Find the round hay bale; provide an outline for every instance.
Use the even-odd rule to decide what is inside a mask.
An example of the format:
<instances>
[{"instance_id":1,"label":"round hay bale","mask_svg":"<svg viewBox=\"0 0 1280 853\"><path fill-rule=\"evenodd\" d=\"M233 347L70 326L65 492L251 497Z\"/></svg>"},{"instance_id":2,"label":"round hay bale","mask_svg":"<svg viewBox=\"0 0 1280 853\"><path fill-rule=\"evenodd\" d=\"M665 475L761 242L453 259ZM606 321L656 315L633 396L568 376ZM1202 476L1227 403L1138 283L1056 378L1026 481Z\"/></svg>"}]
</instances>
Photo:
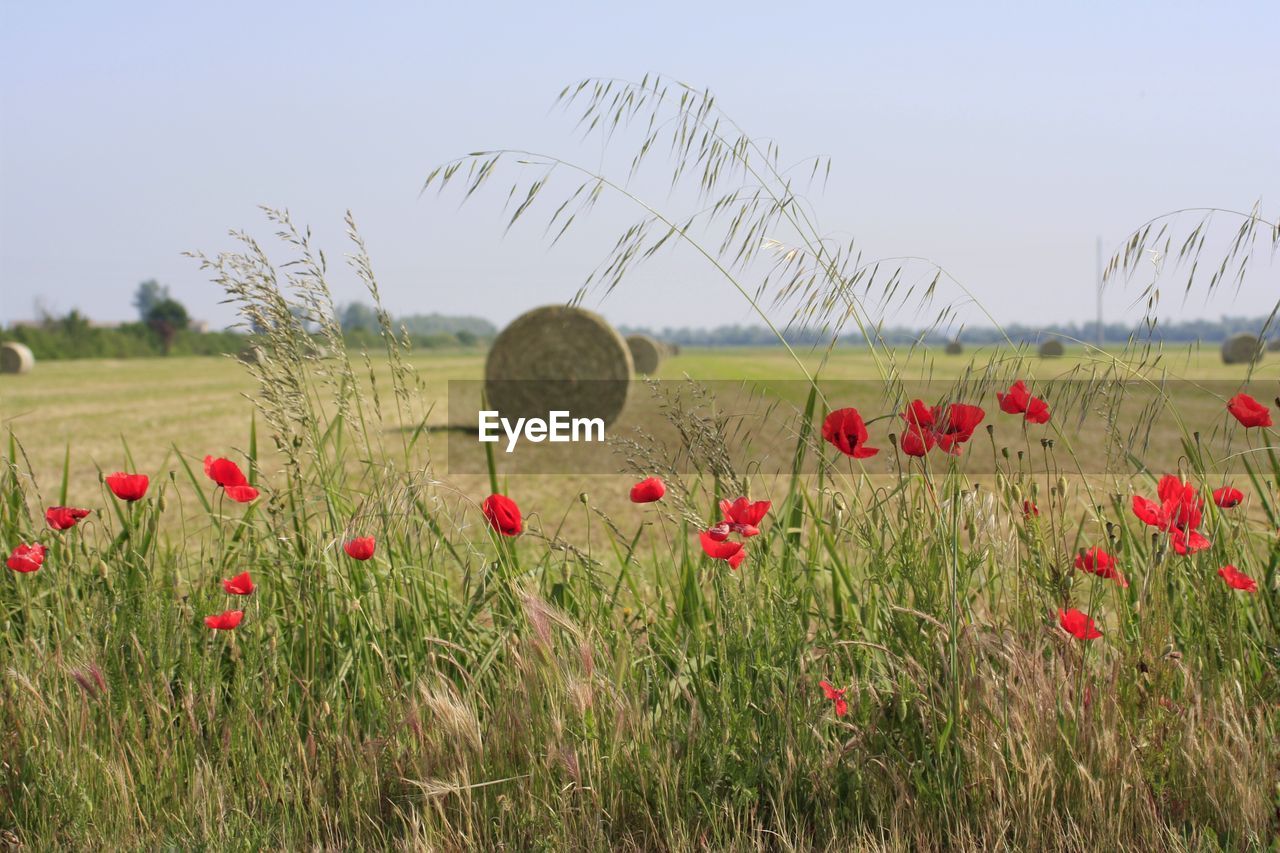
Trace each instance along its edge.
<instances>
[{"instance_id":1,"label":"round hay bale","mask_svg":"<svg viewBox=\"0 0 1280 853\"><path fill-rule=\"evenodd\" d=\"M6 342L0 346L0 373L11 374L21 374L29 372L34 366L35 362L34 355L26 345L15 342Z\"/></svg>"},{"instance_id":2,"label":"round hay bale","mask_svg":"<svg viewBox=\"0 0 1280 853\"><path fill-rule=\"evenodd\" d=\"M634 369L630 351L625 340L599 315L576 307L544 306L519 316L495 338L485 364L485 388L488 404L506 418L525 417L545 418L550 410L568 411L572 417L600 418L609 425L624 409Z\"/></svg>"},{"instance_id":3,"label":"round hay bale","mask_svg":"<svg viewBox=\"0 0 1280 853\"><path fill-rule=\"evenodd\" d=\"M1053 358L1062 357L1065 353L1065 349L1062 343L1056 339L1050 339L1041 343L1038 351L1041 358Z\"/></svg>"},{"instance_id":4,"label":"round hay bale","mask_svg":"<svg viewBox=\"0 0 1280 853\"><path fill-rule=\"evenodd\" d=\"M1267 347L1268 351L1276 352L1280 352L1280 337L1276 337L1271 339Z\"/></svg>"},{"instance_id":5,"label":"round hay bale","mask_svg":"<svg viewBox=\"0 0 1280 853\"><path fill-rule=\"evenodd\" d=\"M661 343L646 335L631 335L626 338L626 343L630 350L635 370L639 374L650 375L656 372L662 357Z\"/></svg>"},{"instance_id":6,"label":"round hay bale","mask_svg":"<svg viewBox=\"0 0 1280 853\"><path fill-rule=\"evenodd\" d=\"M681 353L681 348L680 344L676 343L670 343L668 347L671 357L678 357ZM1278 340L1277 343L1280 343Z\"/></svg>"},{"instance_id":7,"label":"round hay bale","mask_svg":"<svg viewBox=\"0 0 1280 853\"><path fill-rule=\"evenodd\" d=\"M250 344L242 349L237 355L237 359L243 363L248 364L259 364L263 359L261 350L255 345Z\"/></svg>"},{"instance_id":8,"label":"round hay bale","mask_svg":"<svg viewBox=\"0 0 1280 853\"><path fill-rule=\"evenodd\" d=\"M1263 346L1258 337L1248 334L1237 334L1225 340L1222 346L1222 358L1224 363L1229 365L1253 363L1261 359L1263 352Z\"/></svg>"},{"instance_id":9,"label":"round hay bale","mask_svg":"<svg viewBox=\"0 0 1280 853\"><path fill-rule=\"evenodd\" d=\"M958 340L954 340L947 343L945 347L945 353L948 355L958 355L962 354L963 350L962 344Z\"/></svg>"}]
</instances>

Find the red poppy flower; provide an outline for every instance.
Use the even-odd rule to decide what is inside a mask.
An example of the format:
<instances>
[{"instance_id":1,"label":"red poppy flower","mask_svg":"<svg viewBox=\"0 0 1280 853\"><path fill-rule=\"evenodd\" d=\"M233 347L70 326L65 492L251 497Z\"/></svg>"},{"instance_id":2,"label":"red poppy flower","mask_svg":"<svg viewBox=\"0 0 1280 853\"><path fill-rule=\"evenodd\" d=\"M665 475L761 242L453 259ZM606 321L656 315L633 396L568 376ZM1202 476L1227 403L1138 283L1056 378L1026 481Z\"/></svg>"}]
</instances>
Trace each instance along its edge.
<instances>
[{"instance_id":1,"label":"red poppy flower","mask_svg":"<svg viewBox=\"0 0 1280 853\"><path fill-rule=\"evenodd\" d=\"M494 494L486 498L482 505L483 514L495 531L505 536L514 536L520 534L523 529L522 518L519 508L515 502L502 494Z\"/></svg>"},{"instance_id":2,"label":"red poppy flower","mask_svg":"<svg viewBox=\"0 0 1280 853\"><path fill-rule=\"evenodd\" d=\"M365 561L371 558L374 554L376 546L376 541L374 537L360 537L354 538L344 543L344 549L348 556L359 561Z\"/></svg>"},{"instance_id":3,"label":"red poppy flower","mask_svg":"<svg viewBox=\"0 0 1280 853\"><path fill-rule=\"evenodd\" d=\"M207 627L214 630L234 630L241 622L244 615L243 611L237 610L227 610L220 614L208 616L204 618L204 622Z\"/></svg>"},{"instance_id":4,"label":"red poppy flower","mask_svg":"<svg viewBox=\"0 0 1280 853\"><path fill-rule=\"evenodd\" d=\"M737 570L745 560L747 556L746 548L743 548L728 558L727 562L731 570Z\"/></svg>"},{"instance_id":5,"label":"red poppy flower","mask_svg":"<svg viewBox=\"0 0 1280 853\"><path fill-rule=\"evenodd\" d=\"M914 400L902 415L907 424L902 443L904 452L913 456L922 456L934 445L953 455L959 455L963 444L970 440L974 432L985 416L984 410L977 406L959 403L928 407L920 400Z\"/></svg>"},{"instance_id":6,"label":"red poppy flower","mask_svg":"<svg viewBox=\"0 0 1280 853\"><path fill-rule=\"evenodd\" d=\"M901 448L906 455L916 457L924 457L934 445L934 433L911 424L904 431L901 438Z\"/></svg>"},{"instance_id":7,"label":"red poppy flower","mask_svg":"<svg viewBox=\"0 0 1280 853\"><path fill-rule=\"evenodd\" d=\"M1225 486L1213 491L1212 496L1215 503L1218 507L1226 509L1238 506L1244 500L1244 494L1239 490L1229 486Z\"/></svg>"},{"instance_id":8,"label":"red poppy flower","mask_svg":"<svg viewBox=\"0 0 1280 853\"><path fill-rule=\"evenodd\" d=\"M1060 626L1073 636L1081 640L1092 640L1103 636L1097 628L1094 620L1078 609L1071 609L1063 610L1058 611Z\"/></svg>"},{"instance_id":9,"label":"red poppy flower","mask_svg":"<svg viewBox=\"0 0 1280 853\"><path fill-rule=\"evenodd\" d=\"M1038 397L1031 397L1024 381L1018 380L1012 385L1007 393L997 393L1001 410L1010 414L1023 414L1026 421L1037 424L1047 423L1050 419L1050 414L1047 402Z\"/></svg>"},{"instance_id":10,"label":"red poppy flower","mask_svg":"<svg viewBox=\"0 0 1280 853\"><path fill-rule=\"evenodd\" d=\"M117 498L130 502L139 501L145 494L149 486L149 477L144 474L132 474L121 472L117 472L104 478L108 487Z\"/></svg>"},{"instance_id":11,"label":"red poppy flower","mask_svg":"<svg viewBox=\"0 0 1280 853\"><path fill-rule=\"evenodd\" d=\"M847 702L844 697L848 689L837 689L827 681L823 680L819 684L823 691L826 698L834 703L834 709L837 717L842 717L846 715L847 711Z\"/></svg>"},{"instance_id":12,"label":"red poppy flower","mask_svg":"<svg viewBox=\"0 0 1280 853\"><path fill-rule=\"evenodd\" d=\"M246 476L236 463L226 458L215 458L207 455L204 460L204 469L207 476L223 489L227 496L234 501L242 503L247 503L257 498L259 494L258 490L249 484Z\"/></svg>"},{"instance_id":13,"label":"red poppy flower","mask_svg":"<svg viewBox=\"0 0 1280 853\"><path fill-rule=\"evenodd\" d=\"M1271 427L1273 423L1269 409L1247 393L1239 393L1228 402L1227 409L1245 428Z\"/></svg>"},{"instance_id":14,"label":"red poppy flower","mask_svg":"<svg viewBox=\"0 0 1280 853\"><path fill-rule=\"evenodd\" d=\"M720 504L723 520L720 524L728 524L730 530L746 537L755 536L760 532L758 526L771 507L771 501L749 502L746 497L740 497L732 502L727 499L721 500Z\"/></svg>"},{"instance_id":15,"label":"red poppy flower","mask_svg":"<svg viewBox=\"0 0 1280 853\"><path fill-rule=\"evenodd\" d=\"M1257 582L1247 575L1241 572L1232 565L1226 565L1219 569L1218 573L1231 589L1247 592L1256 592L1258 588Z\"/></svg>"},{"instance_id":16,"label":"red poppy flower","mask_svg":"<svg viewBox=\"0 0 1280 853\"><path fill-rule=\"evenodd\" d=\"M947 405L944 417L938 421L936 440L939 447L946 452L959 455L961 451L961 445L971 439L974 432L985 416L985 411L977 406L960 403Z\"/></svg>"},{"instance_id":17,"label":"red poppy flower","mask_svg":"<svg viewBox=\"0 0 1280 853\"><path fill-rule=\"evenodd\" d=\"M705 554L713 559L722 560L728 560L738 554L743 548L743 543L725 540L719 541L711 537L708 531L702 531L699 536L701 546Z\"/></svg>"},{"instance_id":18,"label":"red poppy flower","mask_svg":"<svg viewBox=\"0 0 1280 853\"><path fill-rule=\"evenodd\" d=\"M834 410L825 419L822 430L823 438L847 456L858 459L868 458L876 455L880 450L866 445L869 436L864 421L857 409L851 407Z\"/></svg>"},{"instance_id":19,"label":"red poppy flower","mask_svg":"<svg viewBox=\"0 0 1280 853\"><path fill-rule=\"evenodd\" d=\"M1114 579L1122 588L1127 588L1130 584L1117 569L1117 562L1114 557L1101 548L1094 547L1077 554L1074 565L1076 569L1106 579Z\"/></svg>"},{"instance_id":20,"label":"red poppy flower","mask_svg":"<svg viewBox=\"0 0 1280 853\"><path fill-rule=\"evenodd\" d=\"M1171 544L1175 552L1183 557L1206 549L1211 546L1211 541L1195 530L1185 530L1175 527L1170 533Z\"/></svg>"},{"instance_id":21,"label":"red poppy flower","mask_svg":"<svg viewBox=\"0 0 1280 853\"><path fill-rule=\"evenodd\" d=\"M1159 482L1157 488L1159 503L1141 496L1133 496L1132 508L1135 515L1146 524L1168 532L1175 552L1182 556L1202 550L1210 545L1210 541L1197 531L1203 519L1203 501L1192 484L1182 481L1178 476L1166 475Z\"/></svg>"},{"instance_id":22,"label":"red poppy flower","mask_svg":"<svg viewBox=\"0 0 1280 853\"><path fill-rule=\"evenodd\" d=\"M1024 517L1028 519L1039 516L1040 512L1037 505L1032 500L1024 500L1023 503L1022 509Z\"/></svg>"},{"instance_id":23,"label":"red poppy flower","mask_svg":"<svg viewBox=\"0 0 1280 853\"><path fill-rule=\"evenodd\" d=\"M236 463L226 458L216 458L208 454L203 460L205 474L218 485L223 486L243 485L248 482L246 476Z\"/></svg>"},{"instance_id":24,"label":"red poppy flower","mask_svg":"<svg viewBox=\"0 0 1280 853\"><path fill-rule=\"evenodd\" d=\"M44 560L47 550L45 546L39 543L29 544L19 543L11 553L6 564L9 569L19 573L30 573L39 570Z\"/></svg>"},{"instance_id":25,"label":"red poppy flower","mask_svg":"<svg viewBox=\"0 0 1280 853\"><path fill-rule=\"evenodd\" d=\"M223 580L222 584L225 591L230 594L243 596L251 594L256 588L250 577L250 573L247 571L229 579Z\"/></svg>"},{"instance_id":26,"label":"red poppy flower","mask_svg":"<svg viewBox=\"0 0 1280 853\"><path fill-rule=\"evenodd\" d=\"M928 407L922 400L916 399L909 404L907 409L902 415L909 428L914 428L926 430L932 430L939 407Z\"/></svg>"},{"instance_id":27,"label":"red poppy flower","mask_svg":"<svg viewBox=\"0 0 1280 853\"><path fill-rule=\"evenodd\" d=\"M665 485L659 477L650 477L635 484L630 491L630 500L634 503L645 503L659 501L665 494Z\"/></svg>"},{"instance_id":28,"label":"red poppy flower","mask_svg":"<svg viewBox=\"0 0 1280 853\"><path fill-rule=\"evenodd\" d=\"M1199 526L1202 520L1203 499L1199 497L1194 486L1173 475L1165 475L1158 483L1157 492L1168 517L1173 525L1180 528L1194 528Z\"/></svg>"},{"instance_id":29,"label":"red poppy flower","mask_svg":"<svg viewBox=\"0 0 1280 853\"><path fill-rule=\"evenodd\" d=\"M91 510L72 507L57 506L46 509L46 522L51 529L60 531L68 529L76 525L78 521L90 515Z\"/></svg>"}]
</instances>

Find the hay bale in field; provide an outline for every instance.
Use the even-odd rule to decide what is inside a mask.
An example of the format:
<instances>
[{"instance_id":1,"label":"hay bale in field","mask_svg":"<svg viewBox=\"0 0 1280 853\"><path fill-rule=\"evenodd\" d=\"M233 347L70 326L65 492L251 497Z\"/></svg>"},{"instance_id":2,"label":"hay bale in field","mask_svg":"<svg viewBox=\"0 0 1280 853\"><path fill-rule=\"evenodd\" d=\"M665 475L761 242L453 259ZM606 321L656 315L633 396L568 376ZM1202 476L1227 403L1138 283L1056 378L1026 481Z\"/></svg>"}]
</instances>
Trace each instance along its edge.
<instances>
[{"instance_id":1,"label":"hay bale in field","mask_svg":"<svg viewBox=\"0 0 1280 853\"><path fill-rule=\"evenodd\" d=\"M671 356L675 357L681 355L681 346L677 343L671 343L667 345Z\"/></svg>"},{"instance_id":2,"label":"hay bale in field","mask_svg":"<svg viewBox=\"0 0 1280 853\"><path fill-rule=\"evenodd\" d=\"M1254 363L1261 359L1263 354L1263 345L1258 337L1248 334L1237 334L1224 341L1221 351L1223 362L1229 365Z\"/></svg>"},{"instance_id":3,"label":"hay bale in field","mask_svg":"<svg viewBox=\"0 0 1280 853\"><path fill-rule=\"evenodd\" d=\"M963 345L957 340L952 340L945 345L945 353L948 355L960 355L963 351Z\"/></svg>"},{"instance_id":4,"label":"hay bale in field","mask_svg":"<svg viewBox=\"0 0 1280 853\"><path fill-rule=\"evenodd\" d=\"M1041 343L1038 351L1041 358L1054 358L1061 357L1066 353L1063 344L1058 340L1052 338Z\"/></svg>"},{"instance_id":5,"label":"hay bale in field","mask_svg":"<svg viewBox=\"0 0 1280 853\"><path fill-rule=\"evenodd\" d=\"M26 345L15 342L6 342L0 346L0 373L11 374L21 374L29 372L34 366L35 362L34 355Z\"/></svg>"},{"instance_id":6,"label":"hay bale in field","mask_svg":"<svg viewBox=\"0 0 1280 853\"><path fill-rule=\"evenodd\" d=\"M489 351L485 367L485 391L489 405L505 417L546 417L550 410L568 411L572 417L602 418L606 424L613 422L624 408L634 369L631 353L625 340L599 315L576 307L546 306L522 314L497 336Z\"/></svg>"},{"instance_id":7,"label":"hay bale in field","mask_svg":"<svg viewBox=\"0 0 1280 853\"><path fill-rule=\"evenodd\" d=\"M626 343L630 350L635 370L639 374L650 375L656 372L662 357L662 351L661 344L650 336L637 334L626 337Z\"/></svg>"},{"instance_id":8,"label":"hay bale in field","mask_svg":"<svg viewBox=\"0 0 1280 853\"><path fill-rule=\"evenodd\" d=\"M1267 346L1268 351L1276 352L1280 352L1280 337L1276 337L1271 339Z\"/></svg>"},{"instance_id":9,"label":"hay bale in field","mask_svg":"<svg viewBox=\"0 0 1280 853\"><path fill-rule=\"evenodd\" d=\"M248 345L237 354L237 359L243 363L248 364L258 364L264 359L260 348L255 345Z\"/></svg>"}]
</instances>

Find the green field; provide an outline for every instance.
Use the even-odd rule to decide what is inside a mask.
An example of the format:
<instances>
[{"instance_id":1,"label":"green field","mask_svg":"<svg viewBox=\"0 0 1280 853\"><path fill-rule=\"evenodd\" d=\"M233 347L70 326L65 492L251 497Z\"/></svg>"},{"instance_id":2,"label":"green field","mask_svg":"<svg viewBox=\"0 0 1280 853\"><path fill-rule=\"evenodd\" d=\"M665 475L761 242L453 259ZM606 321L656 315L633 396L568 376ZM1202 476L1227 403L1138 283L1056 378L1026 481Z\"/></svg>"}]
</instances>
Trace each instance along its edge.
<instances>
[{"instance_id":1,"label":"green field","mask_svg":"<svg viewBox=\"0 0 1280 853\"><path fill-rule=\"evenodd\" d=\"M205 455L247 449L255 386L242 364L230 358L151 359L51 361L27 376L0 376L0 429L17 435L39 483L47 491L59 485L67 452L71 452L68 500L82 502L100 496L99 473L126 467L126 446L135 470L158 473L176 468L178 453L197 463ZM795 381L787 390L794 397L805 376L796 360L826 381L877 380L891 367L884 355L876 358L864 350L837 350L829 356L802 350L794 357L777 347L761 349L688 350L663 362L655 378L675 380L688 376L696 380ZM474 380L484 375L482 352L433 352L409 358L422 384L414 412L434 427L446 424L448 380ZM1142 366L1141 374L1173 379L1245 384L1247 373L1244 367L1223 365L1215 350L1172 350L1155 363ZM904 355L892 368L907 379L930 380L933 388L964 375L971 365L1011 358L1007 350L972 350L958 357L927 350ZM1076 348L1059 360L1028 359L1020 377L1045 381L1074 377L1103 360ZM1280 358L1257 365L1248 380L1252 387L1280 391ZM442 435L433 432L416 458L424 465L431 454L440 466ZM1203 396L1190 416L1203 422L1221 416ZM373 371L381 388L389 384L389 370L381 364ZM486 484L464 475L461 486L478 493ZM857 401L831 400L831 406L862 404ZM804 406L802 397L788 401L796 408ZM1177 434L1169 434L1165 445L1176 444ZM985 403L994 416L994 400Z\"/></svg>"},{"instance_id":2,"label":"green field","mask_svg":"<svg viewBox=\"0 0 1280 853\"><path fill-rule=\"evenodd\" d=\"M892 369L861 350L801 356L834 397L808 413L803 373L782 349L689 351L662 364L659 379L720 381L718 403L734 414L764 400L767 413L726 432L670 433L690 464L646 470L642 454L609 475L493 475L524 515L520 535L501 535L479 508L493 487L485 469L450 475L442 462L448 381L480 377L483 356L467 352L407 356L413 374L353 354L351 382L342 382L342 360L298 361L260 385L232 359L42 362L29 376L1 376L0 547L47 546L37 570L0 575L0 844L34 849L806 850L811 849L1261 849L1280 842L1280 467L1275 428L1246 430L1225 412L1225 398L1245 386L1274 411L1280 364L1225 368L1214 352L1171 354L1139 364L1099 353L1021 360L1013 351L896 354ZM902 457L890 442L901 427L885 371L908 388L960 395L988 412L962 456ZM866 414L877 456L855 463L815 436L825 409L855 404ZM736 568L703 552L723 498L772 501L766 512L726 533L747 558ZM999 411L994 394L1016 375L1046 389L1055 419L1040 426ZM262 496L238 504L202 470L205 455L226 456L245 468ZM1131 511L1132 495L1155 497L1157 476L1177 471L1191 483L1151 526ZM152 486L139 502L116 500L98 477L119 469L149 473ZM626 489L644 473L662 473L667 493L658 503L631 504ZM51 530L44 509L63 503L92 510L76 527ZM660 430L662 417L629 407L616 429ZM1217 508L1208 493L1228 480L1245 494L1239 507ZM1084 548L1103 548L1117 559L1114 573L1079 562ZM247 570L256 588L246 597L225 590L222 582ZM375 536L373 559L352 559L343 543ZM236 628L212 630L204 619L233 609L244 615ZM1098 634L1065 629L1065 610L1085 612ZM1231 587L1218 571L1229 563L1257 584ZM1205 545L1181 555L1174 544L1191 530ZM664 416L688 427L689 411Z\"/></svg>"}]
</instances>

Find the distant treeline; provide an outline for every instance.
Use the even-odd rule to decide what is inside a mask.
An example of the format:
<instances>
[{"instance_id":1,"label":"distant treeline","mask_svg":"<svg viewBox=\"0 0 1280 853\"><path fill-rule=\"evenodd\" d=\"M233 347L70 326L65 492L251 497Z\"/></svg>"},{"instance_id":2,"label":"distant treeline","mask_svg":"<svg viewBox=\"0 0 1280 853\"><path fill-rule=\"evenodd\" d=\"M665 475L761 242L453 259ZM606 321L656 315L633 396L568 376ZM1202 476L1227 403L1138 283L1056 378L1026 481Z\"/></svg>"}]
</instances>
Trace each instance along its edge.
<instances>
[{"instance_id":1,"label":"distant treeline","mask_svg":"<svg viewBox=\"0 0 1280 853\"><path fill-rule=\"evenodd\" d=\"M483 318L472 316L452 316L433 313L396 316L392 318L392 324L398 331L402 326L412 336L430 336L443 335L456 336L473 341L493 338L497 332L496 326ZM356 332L368 332L377 333L380 327L376 311L372 306L362 303L353 302L340 307L337 311L338 320L345 334Z\"/></svg>"},{"instance_id":2,"label":"distant treeline","mask_svg":"<svg viewBox=\"0 0 1280 853\"><path fill-rule=\"evenodd\" d=\"M992 327L969 327L958 330L929 330L895 327L879 329L878 338L893 346L913 344L942 345L953 340L972 345L1002 343L1008 338L1016 342L1034 342L1052 337L1091 342L1097 342L1097 322L1039 325L1009 324L1000 329ZM1218 343L1233 335L1243 332L1258 335L1267 324L1268 317L1222 317L1217 320L1206 319L1157 324L1152 330L1119 323L1103 324L1103 342L1110 344L1122 344L1133 336L1171 343ZM764 346L781 345L777 335L766 327L733 325L710 328L667 327L661 329L627 326L618 327L623 334L647 334L670 343L693 347ZM782 330L786 341L793 346L826 345L830 340L830 333L808 328ZM846 331L841 337L841 344L856 346L865 344L861 334ZM1274 323L1267 330L1267 338L1280 338L1280 329Z\"/></svg>"},{"instance_id":3,"label":"distant treeline","mask_svg":"<svg viewBox=\"0 0 1280 853\"><path fill-rule=\"evenodd\" d=\"M170 355L216 355L241 352L245 345L245 336L231 331L203 332L187 328L174 331L166 346L166 338L163 333L141 321L110 327L93 326L85 315L73 310L62 317L47 317L38 323L13 326L0 332L0 340L22 343L29 347L37 360L89 358L125 358Z\"/></svg>"},{"instance_id":4,"label":"distant treeline","mask_svg":"<svg viewBox=\"0 0 1280 853\"><path fill-rule=\"evenodd\" d=\"M0 331L0 341L13 341L29 346L37 360L88 358L125 358L169 355L182 356L236 355L247 349L251 336L239 330L202 331L192 326L183 309L171 316L156 309L177 304L163 288L155 288L151 302L140 296L138 321L109 326L96 325L76 309L62 316L46 315L36 322L19 324ZM495 334L494 326L481 318L430 314L392 318L392 325L398 337L406 330L412 346L423 349L479 346ZM380 330L372 308L347 306L338 313L346 343L354 349L381 346ZM299 322L312 330L314 325L300 318Z\"/></svg>"}]
</instances>

